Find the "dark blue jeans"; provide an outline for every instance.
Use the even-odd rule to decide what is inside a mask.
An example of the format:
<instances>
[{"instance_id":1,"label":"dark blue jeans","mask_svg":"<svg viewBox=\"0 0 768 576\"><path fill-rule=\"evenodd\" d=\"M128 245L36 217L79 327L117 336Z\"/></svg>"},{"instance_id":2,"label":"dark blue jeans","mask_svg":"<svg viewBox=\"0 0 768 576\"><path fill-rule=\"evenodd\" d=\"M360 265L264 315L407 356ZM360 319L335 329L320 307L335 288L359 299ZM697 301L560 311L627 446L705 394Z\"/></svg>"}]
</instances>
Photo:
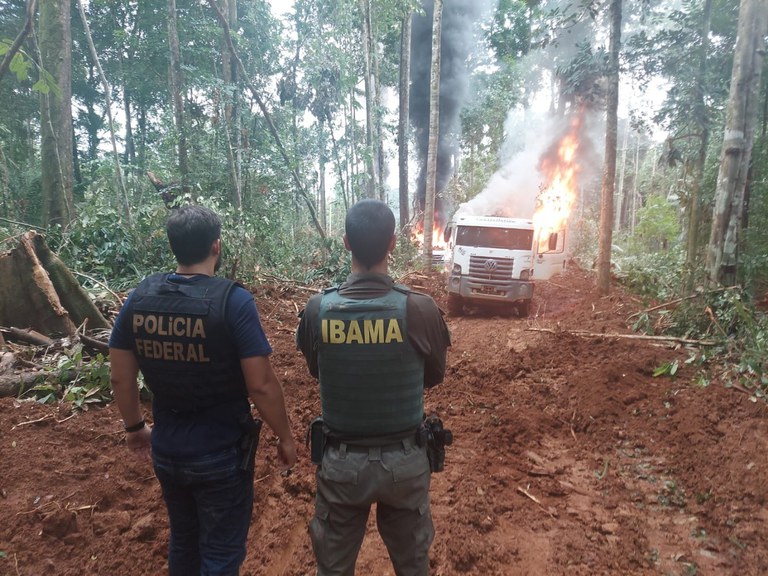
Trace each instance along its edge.
<instances>
[{"instance_id":1,"label":"dark blue jeans","mask_svg":"<svg viewBox=\"0 0 768 576\"><path fill-rule=\"evenodd\" d=\"M246 554L246 540L250 525L253 506L253 471L245 472L239 469L240 451L234 447L228 450L191 459L177 460L153 455L154 470L161 486L170 519L169 576L237 576Z\"/></svg>"}]
</instances>

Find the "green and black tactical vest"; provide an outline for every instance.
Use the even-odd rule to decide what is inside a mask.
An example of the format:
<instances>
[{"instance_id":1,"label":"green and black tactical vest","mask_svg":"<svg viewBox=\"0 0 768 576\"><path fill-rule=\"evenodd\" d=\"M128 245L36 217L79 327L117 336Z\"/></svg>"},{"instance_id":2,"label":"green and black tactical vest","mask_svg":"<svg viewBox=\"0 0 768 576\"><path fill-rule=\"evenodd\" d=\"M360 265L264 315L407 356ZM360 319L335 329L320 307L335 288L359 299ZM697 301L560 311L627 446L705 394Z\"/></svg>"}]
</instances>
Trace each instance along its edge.
<instances>
[{"instance_id":1,"label":"green and black tactical vest","mask_svg":"<svg viewBox=\"0 0 768 576\"><path fill-rule=\"evenodd\" d=\"M318 353L319 379L323 417L326 424L333 432L345 435L366 437L393 434L416 428L424 417L423 395L424 361L409 342L406 316L407 288L396 286L383 297L359 300L342 297L335 288L327 289L321 300L319 315L320 333Z\"/></svg>"}]
</instances>

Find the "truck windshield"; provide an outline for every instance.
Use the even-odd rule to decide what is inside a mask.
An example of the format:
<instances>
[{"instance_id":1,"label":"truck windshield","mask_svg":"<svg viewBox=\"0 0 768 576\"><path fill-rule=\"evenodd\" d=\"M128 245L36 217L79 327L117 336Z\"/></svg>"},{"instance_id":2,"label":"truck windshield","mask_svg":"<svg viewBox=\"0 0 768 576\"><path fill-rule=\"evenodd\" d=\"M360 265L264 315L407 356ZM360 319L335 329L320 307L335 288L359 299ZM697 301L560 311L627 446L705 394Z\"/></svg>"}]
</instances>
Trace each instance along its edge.
<instances>
[{"instance_id":1,"label":"truck windshield","mask_svg":"<svg viewBox=\"0 0 768 576\"><path fill-rule=\"evenodd\" d=\"M459 226L457 232L456 241L456 245L460 245L474 247L484 247L517 250L531 250L533 242L533 230L523 229L515 229L488 227L464 226Z\"/></svg>"}]
</instances>

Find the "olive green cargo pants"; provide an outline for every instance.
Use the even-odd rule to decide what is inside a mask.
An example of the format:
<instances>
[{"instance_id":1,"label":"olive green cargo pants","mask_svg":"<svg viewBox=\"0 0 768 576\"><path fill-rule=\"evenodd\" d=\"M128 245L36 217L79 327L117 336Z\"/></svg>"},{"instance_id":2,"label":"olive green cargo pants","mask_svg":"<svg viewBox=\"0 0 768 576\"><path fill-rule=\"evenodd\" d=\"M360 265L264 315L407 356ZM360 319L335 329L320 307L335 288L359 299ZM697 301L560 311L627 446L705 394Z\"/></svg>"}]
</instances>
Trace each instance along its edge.
<instances>
[{"instance_id":1,"label":"olive green cargo pants","mask_svg":"<svg viewBox=\"0 0 768 576\"><path fill-rule=\"evenodd\" d=\"M316 475L317 489L315 515L310 524L310 534L317 562L317 576L354 576L356 560L364 537L371 504L376 503L378 530L387 548L397 576L427 576L429 569L428 552L434 537L434 532L429 501L430 473L425 447L419 447L409 438L399 443L381 447L366 447L341 444L328 446Z\"/></svg>"}]
</instances>

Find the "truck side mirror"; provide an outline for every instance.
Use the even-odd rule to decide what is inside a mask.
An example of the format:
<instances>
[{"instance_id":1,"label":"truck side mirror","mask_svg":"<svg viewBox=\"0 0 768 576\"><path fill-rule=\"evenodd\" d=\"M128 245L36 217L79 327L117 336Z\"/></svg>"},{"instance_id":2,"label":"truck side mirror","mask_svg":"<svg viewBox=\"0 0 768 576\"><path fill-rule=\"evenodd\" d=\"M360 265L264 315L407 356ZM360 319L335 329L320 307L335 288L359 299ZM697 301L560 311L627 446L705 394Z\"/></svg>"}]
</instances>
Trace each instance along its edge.
<instances>
[{"instance_id":1,"label":"truck side mirror","mask_svg":"<svg viewBox=\"0 0 768 576\"><path fill-rule=\"evenodd\" d=\"M451 235L452 229L449 225L444 229L443 238L443 239L445 243L449 243Z\"/></svg>"}]
</instances>

